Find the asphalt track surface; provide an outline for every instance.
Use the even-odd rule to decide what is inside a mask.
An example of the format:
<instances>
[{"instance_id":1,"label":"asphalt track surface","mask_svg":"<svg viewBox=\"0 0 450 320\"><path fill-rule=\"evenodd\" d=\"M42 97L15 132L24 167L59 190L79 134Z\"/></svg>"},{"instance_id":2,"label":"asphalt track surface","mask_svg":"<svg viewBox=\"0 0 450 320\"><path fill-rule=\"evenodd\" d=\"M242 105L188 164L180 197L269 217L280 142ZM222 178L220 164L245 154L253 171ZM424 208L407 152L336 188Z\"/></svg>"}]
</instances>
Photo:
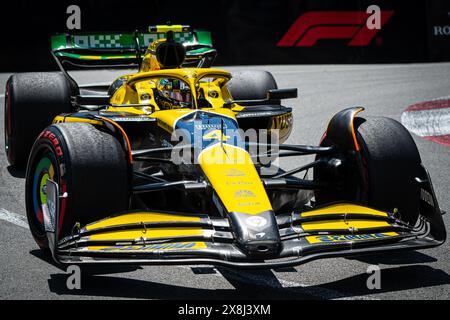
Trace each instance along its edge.
<instances>
[{"instance_id":1,"label":"asphalt track surface","mask_svg":"<svg viewBox=\"0 0 450 320\"><path fill-rule=\"evenodd\" d=\"M202 267L179 267L99 268L82 271L81 290L69 290L66 286L66 272L52 264L39 250L27 228L24 200L24 173L8 167L5 157L3 131L3 99L5 83L9 75L0 73L0 136L0 299L98 299L121 298L176 299L238 299L243 298L260 299L450 299L450 251L447 243L438 248L420 251L348 259L340 258L315 261L295 268L265 271L235 271L222 268ZM286 101L286 105L294 107L295 128L288 143L317 144L328 121L335 112L347 107L360 105L366 108L365 115L387 116L399 120L403 111L412 104L450 95L450 63L437 64L378 65L270 66L227 68L232 70L249 69L268 70L273 73L280 87L298 87L299 99ZM450 148L414 136L424 163L430 172L441 208L445 210L450 210ZM114 72L76 72L75 77L82 85L110 81L121 73ZM381 290L369 290L366 286L368 265L378 264L381 269ZM299 164L299 160L290 159L286 165L291 167ZM450 230L450 214L443 216L446 224Z\"/></svg>"}]
</instances>

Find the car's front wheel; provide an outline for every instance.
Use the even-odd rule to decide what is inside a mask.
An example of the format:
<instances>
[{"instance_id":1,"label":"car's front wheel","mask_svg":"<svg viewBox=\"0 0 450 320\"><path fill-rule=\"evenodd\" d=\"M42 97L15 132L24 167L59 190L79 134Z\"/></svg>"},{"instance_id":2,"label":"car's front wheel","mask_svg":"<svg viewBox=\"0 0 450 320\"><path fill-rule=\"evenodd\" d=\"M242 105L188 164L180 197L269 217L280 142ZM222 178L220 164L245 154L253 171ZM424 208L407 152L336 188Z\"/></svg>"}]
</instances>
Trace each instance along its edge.
<instances>
[{"instance_id":1,"label":"car's front wheel","mask_svg":"<svg viewBox=\"0 0 450 320\"><path fill-rule=\"evenodd\" d=\"M417 147L411 135L405 127L395 120L384 117L356 117L354 122L356 137L360 150L346 154L342 145L337 147L343 152L335 157L342 157L346 164L340 174L336 175L331 174L322 167L318 167L314 172L315 180L331 182L337 184L337 189L327 189L316 192L316 200L320 203L339 201L353 201L379 209L391 212L398 210L402 220L414 225L419 215L420 187L415 178L420 176L421 160ZM326 137L322 145L336 144Z\"/></svg>"},{"instance_id":2,"label":"car's front wheel","mask_svg":"<svg viewBox=\"0 0 450 320\"><path fill-rule=\"evenodd\" d=\"M45 187L47 179L51 179L58 184L61 196L66 192L67 197L60 197L59 209L59 232L60 238L71 234L74 225L79 222L81 226L127 209L129 204L129 176L128 165L125 153L117 139L110 135L97 129L93 125L82 123L64 123L49 126L41 133L33 146L27 168L26 179L26 202L27 216L31 232L39 246L44 249L48 247L46 236L44 230L42 204L46 203L46 196Z\"/></svg>"}]
</instances>

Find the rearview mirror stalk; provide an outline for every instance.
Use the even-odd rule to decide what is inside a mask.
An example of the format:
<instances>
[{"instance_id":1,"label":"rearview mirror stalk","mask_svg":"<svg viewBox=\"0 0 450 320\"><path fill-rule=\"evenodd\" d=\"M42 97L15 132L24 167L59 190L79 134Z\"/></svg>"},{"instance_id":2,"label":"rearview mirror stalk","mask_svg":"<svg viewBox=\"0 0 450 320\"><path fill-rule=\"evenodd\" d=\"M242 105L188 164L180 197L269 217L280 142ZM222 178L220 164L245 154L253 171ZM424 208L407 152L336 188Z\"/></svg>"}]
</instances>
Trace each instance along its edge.
<instances>
[{"instance_id":1,"label":"rearview mirror stalk","mask_svg":"<svg viewBox=\"0 0 450 320\"><path fill-rule=\"evenodd\" d=\"M297 88L290 88L286 89L274 89L268 91L266 99L244 100L234 100L228 101L224 103L224 107L228 107L233 104L237 104L247 106L251 106L267 104L278 102L280 101L278 100L297 98L298 94Z\"/></svg>"}]
</instances>

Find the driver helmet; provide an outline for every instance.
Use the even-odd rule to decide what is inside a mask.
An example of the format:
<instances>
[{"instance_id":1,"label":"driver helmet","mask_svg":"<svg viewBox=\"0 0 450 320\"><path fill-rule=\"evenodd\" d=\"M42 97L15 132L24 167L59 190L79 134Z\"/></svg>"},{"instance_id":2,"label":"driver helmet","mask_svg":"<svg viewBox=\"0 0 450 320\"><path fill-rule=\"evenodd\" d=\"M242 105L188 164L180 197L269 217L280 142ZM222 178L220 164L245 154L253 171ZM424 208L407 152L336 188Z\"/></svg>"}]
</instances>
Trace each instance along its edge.
<instances>
[{"instance_id":1,"label":"driver helmet","mask_svg":"<svg viewBox=\"0 0 450 320\"><path fill-rule=\"evenodd\" d=\"M180 103L184 104L192 102L192 98L191 91L188 85L182 81L175 79L160 79L158 85L158 89L161 93L165 97Z\"/></svg>"}]
</instances>

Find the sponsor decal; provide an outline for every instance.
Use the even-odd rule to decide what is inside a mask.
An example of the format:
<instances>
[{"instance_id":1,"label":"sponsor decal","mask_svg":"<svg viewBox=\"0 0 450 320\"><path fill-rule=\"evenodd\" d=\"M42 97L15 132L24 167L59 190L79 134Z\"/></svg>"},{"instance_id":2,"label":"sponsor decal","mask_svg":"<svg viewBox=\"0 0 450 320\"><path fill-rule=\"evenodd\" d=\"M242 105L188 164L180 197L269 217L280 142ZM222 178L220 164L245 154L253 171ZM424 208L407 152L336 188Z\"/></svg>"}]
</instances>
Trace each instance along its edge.
<instances>
[{"instance_id":1,"label":"sponsor decal","mask_svg":"<svg viewBox=\"0 0 450 320\"><path fill-rule=\"evenodd\" d=\"M257 206L261 205L261 202L241 202L237 204L240 207L248 207Z\"/></svg>"},{"instance_id":2,"label":"sponsor decal","mask_svg":"<svg viewBox=\"0 0 450 320\"><path fill-rule=\"evenodd\" d=\"M123 48L121 41L122 34L110 34L106 35L76 35L72 37L76 47L85 48Z\"/></svg>"},{"instance_id":3,"label":"sponsor decal","mask_svg":"<svg viewBox=\"0 0 450 320\"><path fill-rule=\"evenodd\" d=\"M226 181L225 184L229 186L250 186L254 184L252 181Z\"/></svg>"},{"instance_id":4,"label":"sponsor decal","mask_svg":"<svg viewBox=\"0 0 450 320\"><path fill-rule=\"evenodd\" d=\"M264 218L259 216L253 216L246 219L246 224L251 227L261 228L267 225L268 221ZM262 236L263 238L264 234L261 234Z\"/></svg>"},{"instance_id":5,"label":"sponsor decal","mask_svg":"<svg viewBox=\"0 0 450 320\"><path fill-rule=\"evenodd\" d=\"M371 6L365 11L314 11L303 13L290 27L277 44L278 47L313 47L319 40L332 39L349 39L347 46L365 46L369 45L381 29L390 19L395 11L381 11L378 6Z\"/></svg>"},{"instance_id":6,"label":"sponsor decal","mask_svg":"<svg viewBox=\"0 0 450 320\"><path fill-rule=\"evenodd\" d=\"M107 247L100 250L102 251L150 251L148 252L157 251L182 250L183 249L197 249L206 247L203 243L189 242L182 242L178 243L169 243L159 244L137 245L123 246L119 246Z\"/></svg>"},{"instance_id":7,"label":"sponsor decal","mask_svg":"<svg viewBox=\"0 0 450 320\"><path fill-rule=\"evenodd\" d=\"M54 181L58 183L60 189L63 196L60 199L59 215L59 219L58 230L60 231L62 227L65 215L65 211L67 200L67 186L66 181L64 177L66 172L64 163L59 163L59 181ZM60 161L63 157L63 152L59 141L53 132L46 130L39 135L38 139L47 139L51 142L55 149L55 153L58 157Z\"/></svg>"},{"instance_id":8,"label":"sponsor decal","mask_svg":"<svg viewBox=\"0 0 450 320\"><path fill-rule=\"evenodd\" d=\"M433 26L433 34L435 37L444 36L450 36L450 25L445 25L443 26Z\"/></svg>"},{"instance_id":9,"label":"sponsor decal","mask_svg":"<svg viewBox=\"0 0 450 320\"><path fill-rule=\"evenodd\" d=\"M112 117L111 120L117 122L153 122L157 121L153 118L143 117Z\"/></svg>"},{"instance_id":10,"label":"sponsor decal","mask_svg":"<svg viewBox=\"0 0 450 320\"><path fill-rule=\"evenodd\" d=\"M60 157L63 155L62 149L58 140L55 135L55 134L48 130L46 131L45 131L42 137L45 138L49 139L53 145L55 149L55 152L59 158Z\"/></svg>"},{"instance_id":11,"label":"sponsor decal","mask_svg":"<svg viewBox=\"0 0 450 320\"><path fill-rule=\"evenodd\" d=\"M203 140L215 140L219 141L221 140L224 142L228 141L230 138L230 137L223 134L221 130L215 130L210 132L209 132L203 136Z\"/></svg>"},{"instance_id":12,"label":"sponsor decal","mask_svg":"<svg viewBox=\"0 0 450 320\"><path fill-rule=\"evenodd\" d=\"M172 147L172 144L168 141L164 139L162 139L161 142L161 147Z\"/></svg>"},{"instance_id":13,"label":"sponsor decal","mask_svg":"<svg viewBox=\"0 0 450 320\"><path fill-rule=\"evenodd\" d=\"M245 176L245 173L242 171L235 169L231 169L229 170L224 174L228 177L238 177Z\"/></svg>"},{"instance_id":14,"label":"sponsor decal","mask_svg":"<svg viewBox=\"0 0 450 320\"><path fill-rule=\"evenodd\" d=\"M235 198L253 198L257 196L251 191L249 190L238 190L234 195Z\"/></svg>"},{"instance_id":15,"label":"sponsor decal","mask_svg":"<svg viewBox=\"0 0 450 320\"><path fill-rule=\"evenodd\" d=\"M109 48L118 49L129 48L133 46L129 39L130 35L126 33L107 33L103 34L81 35L72 35L72 41L75 47L80 48L102 49ZM165 33L138 33L137 35L142 46L147 47L154 41L165 37ZM189 32L174 32L174 40L181 43L190 42L193 40L193 34Z\"/></svg>"},{"instance_id":16,"label":"sponsor decal","mask_svg":"<svg viewBox=\"0 0 450 320\"><path fill-rule=\"evenodd\" d=\"M330 235L312 236L306 237L307 241L312 244L319 243L332 243L341 242L358 241L377 240L396 236L399 234L392 232L386 233L367 234L353 235Z\"/></svg>"},{"instance_id":17,"label":"sponsor decal","mask_svg":"<svg viewBox=\"0 0 450 320\"><path fill-rule=\"evenodd\" d=\"M221 125L220 124L216 124L200 123L195 123L194 126L195 129L200 130L206 130L215 129L219 130L221 129ZM225 129L227 128L226 124L224 124L223 127Z\"/></svg>"},{"instance_id":18,"label":"sponsor decal","mask_svg":"<svg viewBox=\"0 0 450 320\"><path fill-rule=\"evenodd\" d=\"M433 196L427 191L423 189L421 189L421 200L425 202L430 205L430 206L435 207L434 200L433 201Z\"/></svg>"},{"instance_id":19,"label":"sponsor decal","mask_svg":"<svg viewBox=\"0 0 450 320\"><path fill-rule=\"evenodd\" d=\"M218 92L214 90L210 90L208 93L208 96L213 99L215 99L219 97L219 92Z\"/></svg>"},{"instance_id":20,"label":"sponsor decal","mask_svg":"<svg viewBox=\"0 0 450 320\"><path fill-rule=\"evenodd\" d=\"M268 117L273 115L273 112L242 112L238 114L239 119L240 118L255 117Z\"/></svg>"},{"instance_id":21,"label":"sponsor decal","mask_svg":"<svg viewBox=\"0 0 450 320\"><path fill-rule=\"evenodd\" d=\"M292 127L293 123L292 113L290 113L283 115L274 117L272 120L272 124L271 128L284 129L286 129Z\"/></svg>"}]
</instances>

